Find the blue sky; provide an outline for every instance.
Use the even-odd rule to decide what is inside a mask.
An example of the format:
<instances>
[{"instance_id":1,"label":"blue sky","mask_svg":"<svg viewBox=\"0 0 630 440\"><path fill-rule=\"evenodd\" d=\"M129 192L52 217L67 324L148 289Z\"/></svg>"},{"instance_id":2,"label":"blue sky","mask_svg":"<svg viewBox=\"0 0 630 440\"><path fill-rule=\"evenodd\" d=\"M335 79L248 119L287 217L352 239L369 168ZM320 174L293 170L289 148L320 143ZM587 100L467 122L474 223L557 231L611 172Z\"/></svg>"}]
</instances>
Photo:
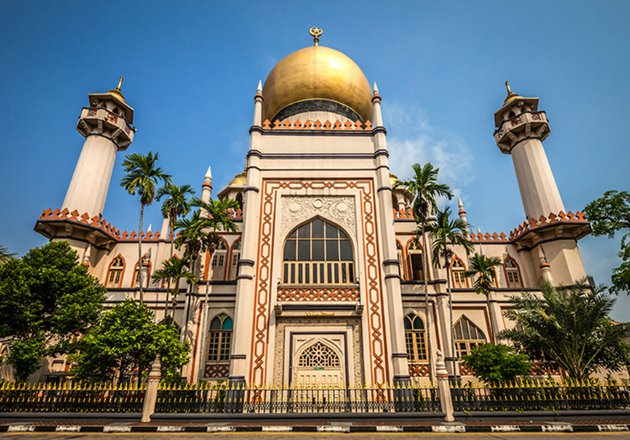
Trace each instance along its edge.
<instances>
[{"instance_id":1,"label":"blue sky","mask_svg":"<svg viewBox=\"0 0 630 440\"><path fill-rule=\"evenodd\" d=\"M125 76L123 92L136 111L137 137L128 152L159 151L162 164L178 184L189 183L199 188L207 165L212 165L217 190L243 169L256 85L284 55L312 43L306 29L315 25L326 30L321 43L345 52L361 66L370 81L377 81L382 97L393 171L403 177L413 161L432 161L441 167L443 178L459 192L468 210L469 220L484 231L508 231L525 219L510 156L502 155L492 140L493 114L505 98L504 80L509 79L516 93L541 97L540 106L550 117L552 133L544 145L567 210L578 210L608 189L630 189L627 169L630 158L626 128L630 119L630 90L627 73L630 69L630 1L532 1L524 3L499 1L411 1L407 2L333 1L275 3L234 1L163 2L157 1L0 1L0 117L1 135L0 190L0 242L19 254L46 241L31 229L43 209L60 207L84 140L75 130L76 120L90 93L113 89L120 74ZM587 270L599 282L608 282L611 268L617 265L618 240L588 237L580 243ZM137 221L137 202L120 188L122 154L118 156L104 216L120 229L133 229ZM619 298L614 317L630 320L630 301L624 296ZM160 219L156 205L147 212L146 221L159 229Z\"/></svg>"}]
</instances>

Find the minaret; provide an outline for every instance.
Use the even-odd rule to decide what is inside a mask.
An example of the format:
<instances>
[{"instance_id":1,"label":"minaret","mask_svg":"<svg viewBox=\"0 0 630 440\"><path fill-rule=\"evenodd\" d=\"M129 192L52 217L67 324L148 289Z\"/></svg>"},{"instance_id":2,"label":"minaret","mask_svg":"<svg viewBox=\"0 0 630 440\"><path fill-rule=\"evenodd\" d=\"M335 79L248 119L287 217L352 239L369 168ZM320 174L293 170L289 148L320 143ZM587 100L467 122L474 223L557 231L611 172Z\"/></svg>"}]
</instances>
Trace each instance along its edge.
<instances>
[{"instance_id":1,"label":"minaret","mask_svg":"<svg viewBox=\"0 0 630 440\"><path fill-rule=\"evenodd\" d=\"M133 140L135 129L132 125L133 121L134 111L126 102L121 92L123 77L119 79L118 87L106 93L89 94L89 101L90 106L82 109L76 129L86 138L62 207L72 211L76 210L81 214L87 213L90 217L102 215L117 152L125 150Z\"/></svg>"},{"instance_id":2,"label":"minaret","mask_svg":"<svg viewBox=\"0 0 630 440\"><path fill-rule=\"evenodd\" d=\"M543 142L550 134L549 123L545 112L538 109L539 98L525 98L511 91L509 82L505 81L508 94L501 109L495 113L495 141L502 152L512 156L526 217L538 219L541 215L548 217L550 213L557 214L565 209L545 153Z\"/></svg>"},{"instance_id":3,"label":"minaret","mask_svg":"<svg viewBox=\"0 0 630 440\"><path fill-rule=\"evenodd\" d=\"M211 166L209 166L205 175L204 180L202 186L202 192L201 201L208 203L210 200L213 186L212 183L212 175Z\"/></svg>"},{"instance_id":4,"label":"minaret","mask_svg":"<svg viewBox=\"0 0 630 440\"><path fill-rule=\"evenodd\" d=\"M458 198L458 213L460 220L466 224L465 231L467 234L469 231L469 226L467 220L467 212L465 208L461 199L462 198Z\"/></svg>"}]
</instances>

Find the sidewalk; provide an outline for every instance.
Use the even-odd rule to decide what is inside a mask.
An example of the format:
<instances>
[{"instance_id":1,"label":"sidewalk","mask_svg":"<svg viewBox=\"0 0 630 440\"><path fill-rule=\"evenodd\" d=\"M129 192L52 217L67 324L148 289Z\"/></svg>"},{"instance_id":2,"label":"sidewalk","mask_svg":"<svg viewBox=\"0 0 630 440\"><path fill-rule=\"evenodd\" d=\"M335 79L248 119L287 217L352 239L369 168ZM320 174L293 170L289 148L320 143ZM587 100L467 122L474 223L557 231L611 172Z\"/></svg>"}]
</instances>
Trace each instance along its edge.
<instances>
[{"instance_id":1,"label":"sidewalk","mask_svg":"<svg viewBox=\"0 0 630 440\"><path fill-rule=\"evenodd\" d=\"M593 411L558 414L529 413L525 414L503 414L481 413L456 415L456 423L444 424L439 414L420 417L400 417L396 415L362 414L353 416L333 414L301 415L296 416L260 414L236 415L229 419L197 414L156 414L151 423L139 424L139 414L64 414L0 413L0 432L102 432L106 433L149 432L161 433L190 432L222 433L233 432L312 432L335 433L370 432L432 432L436 433L497 432L611 432L630 431L630 412L622 411L599 413Z\"/></svg>"}]
</instances>

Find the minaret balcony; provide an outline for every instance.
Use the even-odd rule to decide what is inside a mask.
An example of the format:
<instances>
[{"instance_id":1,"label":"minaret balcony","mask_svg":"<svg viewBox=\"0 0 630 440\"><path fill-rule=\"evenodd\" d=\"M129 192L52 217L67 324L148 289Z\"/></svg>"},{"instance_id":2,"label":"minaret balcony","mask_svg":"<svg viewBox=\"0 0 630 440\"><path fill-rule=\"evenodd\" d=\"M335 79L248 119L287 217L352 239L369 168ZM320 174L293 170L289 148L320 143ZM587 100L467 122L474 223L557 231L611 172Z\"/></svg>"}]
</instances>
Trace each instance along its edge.
<instances>
[{"instance_id":1,"label":"minaret balcony","mask_svg":"<svg viewBox=\"0 0 630 440\"><path fill-rule=\"evenodd\" d=\"M106 137L114 142L119 150L125 150L133 141L135 130L122 115L119 115L108 109L100 107L84 107L81 112L76 129L85 137L92 135L98 135Z\"/></svg>"},{"instance_id":2,"label":"minaret balcony","mask_svg":"<svg viewBox=\"0 0 630 440\"><path fill-rule=\"evenodd\" d=\"M503 153L509 154L514 146L520 141L533 138L542 141L548 137L550 133L549 123L545 111L537 112L524 112L502 122L500 126L494 132L495 141Z\"/></svg>"}]
</instances>

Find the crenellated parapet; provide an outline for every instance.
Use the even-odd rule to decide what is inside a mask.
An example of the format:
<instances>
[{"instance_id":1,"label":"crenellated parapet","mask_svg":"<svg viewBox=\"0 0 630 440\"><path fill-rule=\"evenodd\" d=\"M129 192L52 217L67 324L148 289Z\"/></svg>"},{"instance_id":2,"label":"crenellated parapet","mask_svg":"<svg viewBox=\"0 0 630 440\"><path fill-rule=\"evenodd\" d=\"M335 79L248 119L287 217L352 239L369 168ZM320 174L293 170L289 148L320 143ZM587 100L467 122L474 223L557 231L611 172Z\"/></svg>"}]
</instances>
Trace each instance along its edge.
<instances>
[{"instance_id":1,"label":"crenellated parapet","mask_svg":"<svg viewBox=\"0 0 630 440\"><path fill-rule=\"evenodd\" d=\"M574 214L571 210L567 213L560 211L558 214L552 213L546 216L541 216L537 219L531 218L525 221L507 234L503 232L499 233L495 232L477 233L472 232L468 235L473 243L496 243L517 244L524 248L530 248L536 245L544 238L545 240L554 238L559 239L568 238L579 239L589 234L591 230L590 225L584 213L578 211ZM394 221L414 221L413 214L410 208L406 209L394 210Z\"/></svg>"},{"instance_id":2,"label":"crenellated parapet","mask_svg":"<svg viewBox=\"0 0 630 440\"><path fill-rule=\"evenodd\" d=\"M333 121L327 120L322 122L318 119L314 121L308 120L303 122L298 119L291 121L290 119L280 120L275 120L273 123L267 119L263 123L262 130L269 131L289 130L293 131L297 130L316 131L347 131L368 132L372 132L373 127L371 121L368 120L364 123L358 120L353 123L349 119L344 122L338 120Z\"/></svg>"}]
</instances>

